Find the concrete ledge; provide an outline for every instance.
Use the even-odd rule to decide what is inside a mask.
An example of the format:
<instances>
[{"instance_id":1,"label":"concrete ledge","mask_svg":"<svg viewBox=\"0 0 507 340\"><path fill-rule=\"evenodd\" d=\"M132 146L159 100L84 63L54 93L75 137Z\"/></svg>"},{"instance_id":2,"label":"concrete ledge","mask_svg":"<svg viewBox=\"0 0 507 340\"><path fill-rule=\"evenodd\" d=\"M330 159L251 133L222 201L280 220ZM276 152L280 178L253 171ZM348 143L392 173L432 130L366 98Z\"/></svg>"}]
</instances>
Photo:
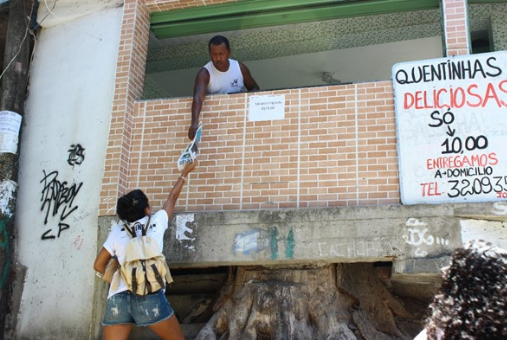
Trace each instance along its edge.
<instances>
[{"instance_id":1,"label":"concrete ledge","mask_svg":"<svg viewBox=\"0 0 507 340\"><path fill-rule=\"evenodd\" d=\"M269 211L239 211L196 213L178 213L170 220L170 231L166 233L164 252L171 267L202 267L232 265L265 265L321 263L394 261L394 273L407 274L438 273L440 268L447 263L450 255L454 249L461 246L470 237L483 238L502 246L498 241L507 240L507 232L503 225L507 217L507 203L479 203L432 205L321 208L317 209L296 209ZM463 238L463 224L468 231ZM475 227L479 232L469 232ZM482 229L477 229L478 223Z\"/></svg>"}]
</instances>

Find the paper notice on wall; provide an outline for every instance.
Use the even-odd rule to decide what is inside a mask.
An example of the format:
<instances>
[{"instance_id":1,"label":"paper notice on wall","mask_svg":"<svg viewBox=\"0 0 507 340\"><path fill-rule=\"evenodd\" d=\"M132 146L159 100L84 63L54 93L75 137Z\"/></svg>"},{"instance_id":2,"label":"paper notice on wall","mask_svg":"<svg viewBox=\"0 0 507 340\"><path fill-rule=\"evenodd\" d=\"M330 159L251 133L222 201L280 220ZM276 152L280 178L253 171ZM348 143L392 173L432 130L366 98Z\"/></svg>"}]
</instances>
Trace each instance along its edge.
<instances>
[{"instance_id":1,"label":"paper notice on wall","mask_svg":"<svg viewBox=\"0 0 507 340\"><path fill-rule=\"evenodd\" d=\"M266 95L264 96L250 96L249 101L249 121L260 121L279 120L284 119L285 107L285 95L274 95L272 96Z\"/></svg>"},{"instance_id":2,"label":"paper notice on wall","mask_svg":"<svg viewBox=\"0 0 507 340\"><path fill-rule=\"evenodd\" d=\"M7 152L15 154L17 151L20 127L21 126L22 116L17 113L9 111L0 111L0 153L5 153Z\"/></svg>"}]
</instances>

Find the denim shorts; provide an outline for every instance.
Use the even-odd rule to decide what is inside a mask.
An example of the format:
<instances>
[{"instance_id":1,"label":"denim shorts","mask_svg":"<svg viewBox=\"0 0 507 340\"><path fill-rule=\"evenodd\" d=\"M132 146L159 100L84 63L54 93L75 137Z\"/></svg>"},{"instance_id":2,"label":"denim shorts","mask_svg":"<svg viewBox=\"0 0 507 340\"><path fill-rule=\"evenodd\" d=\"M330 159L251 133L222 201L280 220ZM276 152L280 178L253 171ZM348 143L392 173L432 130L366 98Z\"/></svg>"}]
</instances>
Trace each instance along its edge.
<instances>
[{"instance_id":1,"label":"denim shorts","mask_svg":"<svg viewBox=\"0 0 507 340\"><path fill-rule=\"evenodd\" d=\"M163 289L157 292L149 295L140 296L128 291L121 292L114 295L107 300L105 313L102 324L104 326L108 326L120 324L134 324L138 326L148 326L167 319L172 316L174 312L164 294Z\"/></svg>"}]
</instances>

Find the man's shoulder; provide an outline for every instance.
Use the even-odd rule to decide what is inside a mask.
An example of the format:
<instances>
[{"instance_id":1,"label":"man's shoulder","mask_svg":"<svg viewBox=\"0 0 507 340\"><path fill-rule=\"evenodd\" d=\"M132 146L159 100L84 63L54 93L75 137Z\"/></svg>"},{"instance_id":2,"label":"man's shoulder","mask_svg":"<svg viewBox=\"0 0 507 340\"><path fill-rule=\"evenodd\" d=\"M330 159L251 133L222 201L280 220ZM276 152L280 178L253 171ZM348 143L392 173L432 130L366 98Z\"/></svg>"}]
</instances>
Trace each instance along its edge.
<instances>
[{"instance_id":1,"label":"man's shoulder","mask_svg":"<svg viewBox=\"0 0 507 340\"><path fill-rule=\"evenodd\" d=\"M198 73L205 72L209 73L209 72L213 66L212 62L210 61L204 65L198 72Z\"/></svg>"},{"instance_id":2,"label":"man's shoulder","mask_svg":"<svg viewBox=\"0 0 507 340\"><path fill-rule=\"evenodd\" d=\"M236 65L240 66L242 63L240 61L233 59L229 59L229 63L232 65Z\"/></svg>"},{"instance_id":3,"label":"man's shoulder","mask_svg":"<svg viewBox=\"0 0 507 340\"><path fill-rule=\"evenodd\" d=\"M206 82L207 80L209 83L210 72L206 65L205 65L198 71L196 77L196 81L202 81Z\"/></svg>"}]
</instances>

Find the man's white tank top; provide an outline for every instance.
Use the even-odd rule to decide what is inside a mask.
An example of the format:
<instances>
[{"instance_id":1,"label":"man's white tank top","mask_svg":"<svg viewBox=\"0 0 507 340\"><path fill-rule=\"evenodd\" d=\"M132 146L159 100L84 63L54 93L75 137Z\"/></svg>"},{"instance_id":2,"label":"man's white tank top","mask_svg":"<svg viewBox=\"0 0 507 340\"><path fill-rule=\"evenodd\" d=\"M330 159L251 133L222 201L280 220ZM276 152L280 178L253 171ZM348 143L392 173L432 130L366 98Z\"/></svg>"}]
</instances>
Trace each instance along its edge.
<instances>
[{"instance_id":1,"label":"man's white tank top","mask_svg":"<svg viewBox=\"0 0 507 340\"><path fill-rule=\"evenodd\" d=\"M210 75L210 80L207 89L207 94L222 94L244 92L244 83L243 78L240 67L238 61L229 58L229 68L226 72L222 72L215 68L211 61L204 66L208 71Z\"/></svg>"}]
</instances>

